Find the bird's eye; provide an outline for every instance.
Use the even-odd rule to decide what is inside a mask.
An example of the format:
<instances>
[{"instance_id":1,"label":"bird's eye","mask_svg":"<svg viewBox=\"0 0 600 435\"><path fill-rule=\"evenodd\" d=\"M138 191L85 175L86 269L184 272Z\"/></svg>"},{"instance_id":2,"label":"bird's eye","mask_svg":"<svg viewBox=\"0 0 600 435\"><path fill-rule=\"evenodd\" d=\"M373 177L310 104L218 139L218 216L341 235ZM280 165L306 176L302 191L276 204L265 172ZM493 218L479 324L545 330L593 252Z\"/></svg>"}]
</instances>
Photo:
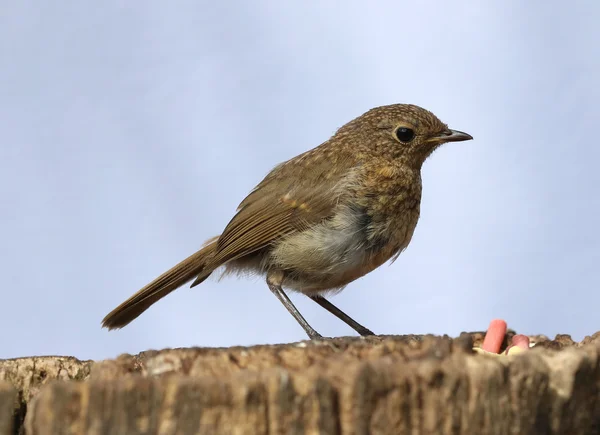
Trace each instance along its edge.
<instances>
[{"instance_id":1,"label":"bird's eye","mask_svg":"<svg viewBox=\"0 0 600 435\"><path fill-rule=\"evenodd\" d=\"M414 132L412 129L405 127L400 127L395 130L395 136L400 142L407 143L411 141L414 137Z\"/></svg>"}]
</instances>

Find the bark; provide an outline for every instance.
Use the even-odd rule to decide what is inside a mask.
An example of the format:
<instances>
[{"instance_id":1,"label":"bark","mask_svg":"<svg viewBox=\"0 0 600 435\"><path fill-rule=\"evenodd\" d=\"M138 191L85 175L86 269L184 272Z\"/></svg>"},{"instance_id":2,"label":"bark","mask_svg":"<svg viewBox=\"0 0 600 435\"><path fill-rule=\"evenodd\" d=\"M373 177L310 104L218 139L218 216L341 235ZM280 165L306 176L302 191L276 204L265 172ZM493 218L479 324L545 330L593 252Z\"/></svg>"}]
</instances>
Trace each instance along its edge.
<instances>
[{"instance_id":1,"label":"bark","mask_svg":"<svg viewBox=\"0 0 600 435\"><path fill-rule=\"evenodd\" d=\"M567 335L551 340L536 336L537 345L530 351L507 358L473 354L472 347L481 341L483 333L474 333L455 338L428 336L398 336L363 338L343 338L272 346L238 347L222 349L195 348L152 351L96 362L60 357L23 358L0 361L0 435L24 431L28 434L79 434L83 433L130 434L465 434L600 434L600 334L575 344Z\"/></svg>"}]
</instances>

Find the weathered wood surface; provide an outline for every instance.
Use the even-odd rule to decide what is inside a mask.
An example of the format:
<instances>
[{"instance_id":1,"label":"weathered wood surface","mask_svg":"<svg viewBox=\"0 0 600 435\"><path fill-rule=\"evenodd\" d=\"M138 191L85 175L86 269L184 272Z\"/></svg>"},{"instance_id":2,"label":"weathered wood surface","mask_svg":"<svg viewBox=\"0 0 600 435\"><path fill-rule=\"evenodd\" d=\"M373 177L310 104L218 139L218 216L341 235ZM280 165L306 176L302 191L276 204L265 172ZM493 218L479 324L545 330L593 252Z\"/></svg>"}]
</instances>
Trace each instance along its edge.
<instances>
[{"instance_id":1,"label":"weathered wood surface","mask_svg":"<svg viewBox=\"0 0 600 435\"><path fill-rule=\"evenodd\" d=\"M495 358L472 353L473 342L481 341L482 333L475 333L455 339L426 336L399 336L363 338L345 338L271 346L240 347L219 349L193 348L143 352L138 355L123 355L116 359L97 362L61 357L20 358L0 361L0 435L18 432L30 434L361 434L600 434L600 335L589 337L581 343L573 343L567 335L552 341L537 336L538 345L529 352L509 357Z\"/></svg>"}]
</instances>

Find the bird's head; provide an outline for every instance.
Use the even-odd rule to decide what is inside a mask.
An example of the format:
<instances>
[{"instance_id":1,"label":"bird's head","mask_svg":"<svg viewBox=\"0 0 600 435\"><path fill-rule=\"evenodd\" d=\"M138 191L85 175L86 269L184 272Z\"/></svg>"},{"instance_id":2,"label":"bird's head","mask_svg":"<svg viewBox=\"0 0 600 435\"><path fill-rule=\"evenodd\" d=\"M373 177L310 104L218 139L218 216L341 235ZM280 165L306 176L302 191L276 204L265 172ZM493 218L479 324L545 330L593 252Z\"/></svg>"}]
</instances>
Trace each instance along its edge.
<instances>
[{"instance_id":1,"label":"bird's head","mask_svg":"<svg viewBox=\"0 0 600 435\"><path fill-rule=\"evenodd\" d=\"M401 161L412 167L420 168L429 155L443 143L471 140L473 136L460 131L450 129L431 112L416 105L402 104L383 106L372 109L340 128L334 137L346 141L351 140L362 146L367 146L375 152L387 158Z\"/></svg>"}]
</instances>

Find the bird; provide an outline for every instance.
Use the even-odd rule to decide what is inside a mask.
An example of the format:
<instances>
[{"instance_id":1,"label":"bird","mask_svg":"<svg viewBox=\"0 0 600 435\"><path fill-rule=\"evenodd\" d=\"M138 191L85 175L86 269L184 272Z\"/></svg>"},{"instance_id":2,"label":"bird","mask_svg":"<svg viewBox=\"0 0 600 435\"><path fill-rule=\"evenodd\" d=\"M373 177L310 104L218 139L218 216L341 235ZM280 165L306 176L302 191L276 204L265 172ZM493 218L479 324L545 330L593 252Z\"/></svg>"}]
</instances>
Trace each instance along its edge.
<instances>
[{"instance_id":1,"label":"bird","mask_svg":"<svg viewBox=\"0 0 600 435\"><path fill-rule=\"evenodd\" d=\"M371 330L357 322L330 302L327 297L344 289L347 285L389 261L393 263L410 243L419 218L422 191L421 168L426 159L444 143L471 140L472 136L464 132L450 129L431 112L414 104L392 104L373 108L340 127L330 138L318 146L275 166L245 198L221 234L206 241L199 250L156 278L109 313L102 321L102 326L110 330L123 328L160 299L192 280L191 288L199 285L213 273L263 276L268 287L312 340L324 338L306 320L288 297L286 290L302 293L344 322L362 336L375 335Z\"/></svg>"}]
</instances>

